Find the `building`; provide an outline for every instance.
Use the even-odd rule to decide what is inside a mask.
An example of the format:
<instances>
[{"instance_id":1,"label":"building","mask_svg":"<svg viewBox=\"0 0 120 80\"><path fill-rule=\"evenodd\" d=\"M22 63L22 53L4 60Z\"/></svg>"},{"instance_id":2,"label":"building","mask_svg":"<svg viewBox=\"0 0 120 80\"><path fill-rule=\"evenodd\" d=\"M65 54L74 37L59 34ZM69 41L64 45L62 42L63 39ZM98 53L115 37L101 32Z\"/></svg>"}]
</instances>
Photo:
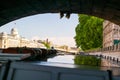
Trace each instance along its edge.
<instances>
[{"instance_id":1,"label":"building","mask_svg":"<svg viewBox=\"0 0 120 80\"><path fill-rule=\"evenodd\" d=\"M0 35L0 48L4 48L13 47L26 47L24 46L29 47L40 47L41 45L41 44L34 40L34 41L26 39L27 38L21 37L18 33L18 32L16 28L12 28L11 31L11 32L12 33L8 34L4 32L1 32Z\"/></svg>"},{"instance_id":2,"label":"building","mask_svg":"<svg viewBox=\"0 0 120 80\"><path fill-rule=\"evenodd\" d=\"M111 46L119 43L120 41L120 26L113 23L109 21L105 20L103 23L103 48Z\"/></svg>"}]
</instances>

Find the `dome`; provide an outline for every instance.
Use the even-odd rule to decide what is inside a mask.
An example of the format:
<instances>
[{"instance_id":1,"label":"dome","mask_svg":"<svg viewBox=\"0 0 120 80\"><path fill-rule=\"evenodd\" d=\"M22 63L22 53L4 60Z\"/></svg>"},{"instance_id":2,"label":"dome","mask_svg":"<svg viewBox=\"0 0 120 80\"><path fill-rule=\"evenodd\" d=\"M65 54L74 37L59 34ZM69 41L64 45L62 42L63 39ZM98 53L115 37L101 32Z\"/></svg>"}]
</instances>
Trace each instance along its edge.
<instances>
[{"instance_id":1,"label":"dome","mask_svg":"<svg viewBox=\"0 0 120 80\"><path fill-rule=\"evenodd\" d=\"M6 32L2 32L3 37L4 36L7 36L7 33Z\"/></svg>"},{"instance_id":2,"label":"dome","mask_svg":"<svg viewBox=\"0 0 120 80\"><path fill-rule=\"evenodd\" d=\"M11 34L14 35L18 35L18 32L16 28L12 28L11 30Z\"/></svg>"}]
</instances>

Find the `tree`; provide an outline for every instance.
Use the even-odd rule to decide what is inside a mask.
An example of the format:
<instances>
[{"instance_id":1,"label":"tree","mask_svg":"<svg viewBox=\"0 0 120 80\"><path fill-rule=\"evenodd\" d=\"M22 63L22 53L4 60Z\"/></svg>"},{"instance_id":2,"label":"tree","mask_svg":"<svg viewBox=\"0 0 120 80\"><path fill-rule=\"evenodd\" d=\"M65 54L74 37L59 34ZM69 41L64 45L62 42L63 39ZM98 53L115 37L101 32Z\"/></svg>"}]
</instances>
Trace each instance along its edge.
<instances>
[{"instance_id":1,"label":"tree","mask_svg":"<svg viewBox=\"0 0 120 80\"><path fill-rule=\"evenodd\" d=\"M82 14L77 15L79 16L79 23L76 28L75 30L76 32L76 36L73 38L75 38L76 46L79 47L80 47L84 50L89 50L87 49L102 47L102 36L103 26L102 28L103 24L103 19L98 18L93 16L84 15Z\"/></svg>"},{"instance_id":2,"label":"tree","mask_svg":"<svg viewBox=\"0 0 120 80\"><path fill-rule=\"evenodd\" d=\"M46 41L38 40L37 42L42 44L48 49L52 48L51 47L51 46L50 42Z\"/></svg>"},{"instance_id":3,"label":"tree","mask_svg":"<svg viewBox=\"0 0 120 80\"><path fill-rule=\"evenodd\" d=\"M40 43L42 44L48 49L52 48L50 47L50 43L42 42Z\"/></svg>"}]
</instances>

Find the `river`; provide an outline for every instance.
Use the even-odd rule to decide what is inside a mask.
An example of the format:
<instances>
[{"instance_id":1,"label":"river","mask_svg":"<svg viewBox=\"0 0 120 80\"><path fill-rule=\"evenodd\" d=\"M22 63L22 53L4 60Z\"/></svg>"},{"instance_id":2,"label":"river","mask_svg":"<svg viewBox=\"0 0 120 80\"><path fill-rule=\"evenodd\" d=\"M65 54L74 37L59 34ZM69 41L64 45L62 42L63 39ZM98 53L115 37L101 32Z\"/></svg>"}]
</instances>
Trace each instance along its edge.
<instances>
[{"instance_id":1,"label":"river","mask_svg":"<svg viewBox=\"0 0 120 80\"><path fill-rule=\"evenodd\" d=\"M74 55L59 55L57 56L56 56L52 58L48 58L47 61L48 62L52 62L63 63L74 64L74 60L72 59L74 59Z\"/></svg>"},{"instance_id":2,"label":"river","mask_svg":"<svg viewBox=\"0 0 120 80\"><path fill-rule=\"evenodd\" d=\"M48 57L47 62L57 63L57 65L61 66L61 65L68 64L72 64L72 67L71 65L67 65L68 67L77 68L82 66L83 67L86 65L81 65L77 66L79 65L74 65L74 57L76 56L72 55L58 55L51 58L49 58ZM110 64L111 63L106 60L102 60L102 65L104 65L98 68L101 70L111 70L114 76L120 76L120 67L117 66L113 64L110 65ZM92 67L95 68L97 67ZM90 65L89 67L91 67ZM60 63L60 64L59 65L59 63ZM61 64L61 63L62 63L63 64ZM108 66L108 64L109 64L109 65Z\"/></svg>"}]
</instances>

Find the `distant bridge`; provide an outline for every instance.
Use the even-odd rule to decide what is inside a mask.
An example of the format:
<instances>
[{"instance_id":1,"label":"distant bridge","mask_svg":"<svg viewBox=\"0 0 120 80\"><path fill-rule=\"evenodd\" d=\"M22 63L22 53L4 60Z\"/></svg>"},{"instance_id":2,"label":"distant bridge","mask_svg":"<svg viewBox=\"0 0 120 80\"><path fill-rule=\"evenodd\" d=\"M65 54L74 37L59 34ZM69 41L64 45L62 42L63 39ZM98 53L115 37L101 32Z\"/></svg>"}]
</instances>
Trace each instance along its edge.
<instances>
[{"instance_id":1,"label":"distant bridge","mask_svg":"<svg viewBox=\"0 0 120 80\"><path fill-rule=\"evenodd\" d=\"M58 49L56 49L58 53L71 54L78 54L78 51L76 50L69 50L57 48Z\"/></svg>"}]
</instances>

